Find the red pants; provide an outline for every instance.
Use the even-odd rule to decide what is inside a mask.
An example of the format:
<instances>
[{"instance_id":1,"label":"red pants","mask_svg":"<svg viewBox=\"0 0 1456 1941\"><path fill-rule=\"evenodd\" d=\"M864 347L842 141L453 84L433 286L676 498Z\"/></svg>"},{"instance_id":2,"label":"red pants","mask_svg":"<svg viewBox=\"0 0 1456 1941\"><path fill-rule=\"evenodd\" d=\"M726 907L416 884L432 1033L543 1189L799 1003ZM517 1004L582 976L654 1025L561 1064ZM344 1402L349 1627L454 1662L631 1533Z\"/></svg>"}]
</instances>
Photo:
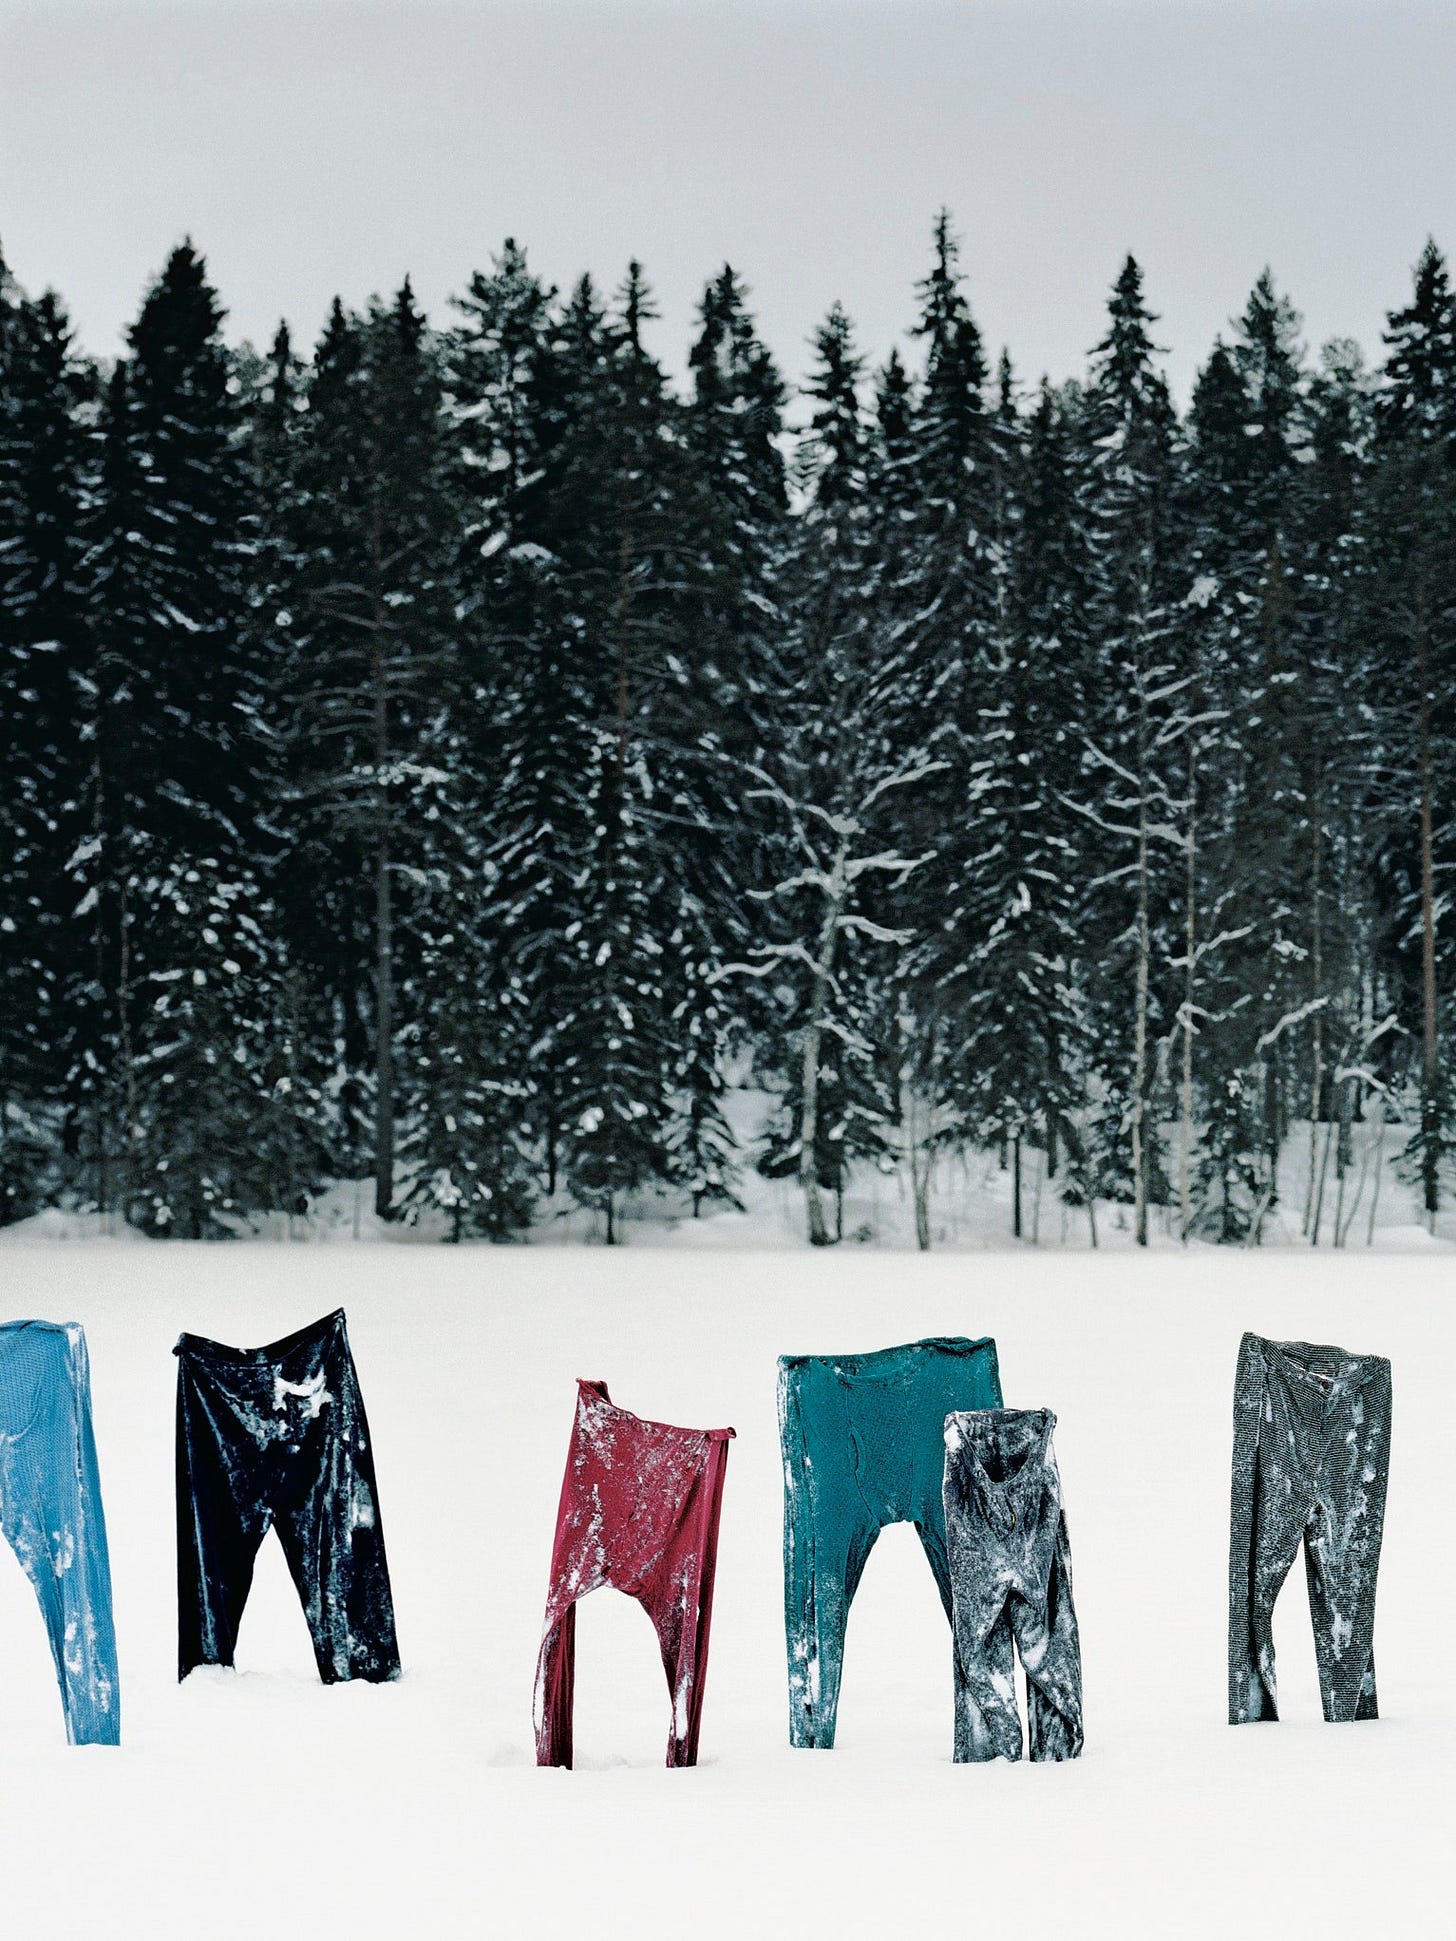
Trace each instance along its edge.
<instances>
[{"instance_id":1,"label":"red pants","mask_svg":"<svg viewBox=\"0 0 1456 1941\"><path fill-rule=\"evenodd\" d=\"M666 1765L679 1768L696 1764L727 1445L735 1430L693 1431L641 1419L611 1402L604 1382L579 1381L576 1415L559 1507L535 1696L537 1764L572 1766L576 1600L606 1584L637 1598L656 1628L673 1707Z\"/></svg>"}]
</instances>

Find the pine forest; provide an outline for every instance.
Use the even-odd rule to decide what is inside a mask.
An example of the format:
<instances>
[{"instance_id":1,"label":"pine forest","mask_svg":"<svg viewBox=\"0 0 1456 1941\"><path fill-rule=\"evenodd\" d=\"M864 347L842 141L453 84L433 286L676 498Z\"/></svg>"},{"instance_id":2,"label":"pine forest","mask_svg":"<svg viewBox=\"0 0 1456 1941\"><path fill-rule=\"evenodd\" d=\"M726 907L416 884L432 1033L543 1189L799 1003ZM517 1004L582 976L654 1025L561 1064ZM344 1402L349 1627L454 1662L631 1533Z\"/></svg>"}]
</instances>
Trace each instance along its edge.
<instances>
[{"instance_id":1,"label":"pine forest","mask_svg":"<svg viewBox=\"0 0 1456 1941\"><path fill-rule=\"evenodd\" d=\"M281 327L267 352L230 343L203 257L181 245L149 288L117 360L83 355L59 298L0 279L0 1221L71 1207L159 1236L226 1237L269 1215L300 1216L336 1181L370 1181L374 1215L457 1238L513 1239L572 1207L608 1242L644 1204L705 1220L778 1178L810 1243L837 1240L851 1176L892 1176L920 1247L932 1246L942 1183L969 1154L1005 1178L1005 1239L1027 1238L1031 1173L1087 1245L1116 1217L1128 1235L1257 1245L1274 1211L1315 1245L1363 1243L1384 1164L1431 1230L1456 1189L1456 310L1443 255L1428 244L1371 355L1348 339L1307 350L1296 308L1266 271L1207 355L1184 409L1165 380L1152 288L1129 256L1080 379L1040 383L988 348L974 319L952 222L940 215L906 311L909 350L872 369L842 308L828 309L792 394L729 266L704 289L681 382L656 357L652 290L635 262L616 289L548 287L512 241L431 321L410 290L331 313L312 348ZM733 1100L763 1101L749 1137Z\"/></svg>"}]
</instances>

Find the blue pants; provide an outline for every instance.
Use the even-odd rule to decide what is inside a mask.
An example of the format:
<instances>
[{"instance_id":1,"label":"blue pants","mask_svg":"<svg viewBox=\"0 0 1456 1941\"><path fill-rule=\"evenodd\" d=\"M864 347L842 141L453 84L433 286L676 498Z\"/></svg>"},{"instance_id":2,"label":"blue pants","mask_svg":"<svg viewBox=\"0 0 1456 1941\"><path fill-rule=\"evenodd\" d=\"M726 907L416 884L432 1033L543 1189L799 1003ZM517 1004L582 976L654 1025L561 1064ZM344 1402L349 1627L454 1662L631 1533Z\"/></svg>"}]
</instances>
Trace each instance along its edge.
<instances>
[{"instance_id":1,"label":"blue pants","mask_svg":"<svg viewBox=\"0 0 1456 1941\"><path fill-rule=\"evenodd\" d=\"M71 1744L119 1744L119 1693L108 1551L91 1417L89 1366L84 1330L78 1325L29 1320L0 1325L0 1526L34 1586L48 1630Z\"/></svg>"},{"instance_id":2,"label":"blue pants","mask_svg":"<svg viewBox=\"0 0 1456 1941\"><path fill-rule=\"evenodd\" d=\"M919 1534L949 1620L952 1612L952 1581L947 1555L943 1491L945 1418L954 1410L1000 1408L1002 1399L994 1341L934 1338L862 1355L780 1357L778 1396L785 1483L784 1557L786 1634L792 1746L828 1748L834 1746L847 1617L869 1555L883 1526L906 1520Z\"/></svg>"}]
</instances>

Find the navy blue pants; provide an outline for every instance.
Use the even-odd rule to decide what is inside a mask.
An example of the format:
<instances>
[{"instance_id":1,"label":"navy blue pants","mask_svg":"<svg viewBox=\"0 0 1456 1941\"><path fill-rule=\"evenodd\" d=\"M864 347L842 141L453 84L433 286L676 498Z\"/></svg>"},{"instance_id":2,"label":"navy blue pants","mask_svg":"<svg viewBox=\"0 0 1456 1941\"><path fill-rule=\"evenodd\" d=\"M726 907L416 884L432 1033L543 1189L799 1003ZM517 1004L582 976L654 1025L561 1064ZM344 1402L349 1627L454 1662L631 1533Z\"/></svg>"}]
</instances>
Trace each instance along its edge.
<instances>
[{"instance_id":1,"label":"navy blue pants","mask_svg":"<svg viewBox=\"0 0 1456 1941\"><path fill-rule=\"evenodd\" d=\"M258 1549L269 1529L275 1526L308 1623L320 1677L326 1684L356 1678L378 1682L399 1676L400 1664L369 1430L341 1309L267 1347L245 1351L186 1333L179 1338L176 1441L179 1679L199 1665L231 1665Z\"/></svg>"}]
</instances>

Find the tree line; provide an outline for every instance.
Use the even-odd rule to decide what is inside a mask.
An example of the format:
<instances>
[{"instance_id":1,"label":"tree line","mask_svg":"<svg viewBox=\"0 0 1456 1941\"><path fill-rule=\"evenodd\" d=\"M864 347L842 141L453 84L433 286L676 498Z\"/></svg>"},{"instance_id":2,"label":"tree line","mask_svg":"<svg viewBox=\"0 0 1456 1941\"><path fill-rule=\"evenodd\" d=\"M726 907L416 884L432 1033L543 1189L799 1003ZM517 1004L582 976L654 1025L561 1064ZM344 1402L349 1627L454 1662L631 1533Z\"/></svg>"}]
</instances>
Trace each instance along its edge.
<instances>
[{"instance_id":1,"label":"tree line","mask_svg":"<svg viewBox=\"0 0 1456 1941\"><path fill-rule=\"evenodd\" d=\"M549 288L511 241L433 326L411 292L332 312L310 356L281 328L266 355L224 342L220 301L190 243L174 251L109 365L82 354L56 296L30 297L0 268L0 1221L58 1202L118 1213L153 1234L221 1234L258 1211L302 1209L327 1180L371 1175L380 1216L442 1209L454 1234L508 1238L559 1196L600 1211L609 1240L634 1195L667 1190L695 1212L735 1200L746 1167L798 1179L811 1241L836 1238L849 1166L904 1169L924 1247L938 1156L989 1146L1011 1170L1017 1232L1025 1152L1096 1230L1098 1202L1123 1202L1141 1243L1154 1206L1184 1235L1247 1242L1281 1200L1313 1239L1344 1243L1377 1120L1433 1224L1456 1143L1456 309L1443 256L1428 244L1372 369L1348 339L1306 353L1296 313L1266 271L1176 409L1136 261L1125 261L1082 378L1029 385L986 353L944 213L914 299L913 352L870 370L839 305L822 322L797 402L757 332L743 280L727 266L704 290L682 386L648 349L653 299L635 262L617 291ZM729 1076L767 1088L776 1105L760 1148L740 1151L723 1108ZM1312 1132L1296 1178L1286 1147L1297 1120Z\"/></svg>"}]
</instances>

